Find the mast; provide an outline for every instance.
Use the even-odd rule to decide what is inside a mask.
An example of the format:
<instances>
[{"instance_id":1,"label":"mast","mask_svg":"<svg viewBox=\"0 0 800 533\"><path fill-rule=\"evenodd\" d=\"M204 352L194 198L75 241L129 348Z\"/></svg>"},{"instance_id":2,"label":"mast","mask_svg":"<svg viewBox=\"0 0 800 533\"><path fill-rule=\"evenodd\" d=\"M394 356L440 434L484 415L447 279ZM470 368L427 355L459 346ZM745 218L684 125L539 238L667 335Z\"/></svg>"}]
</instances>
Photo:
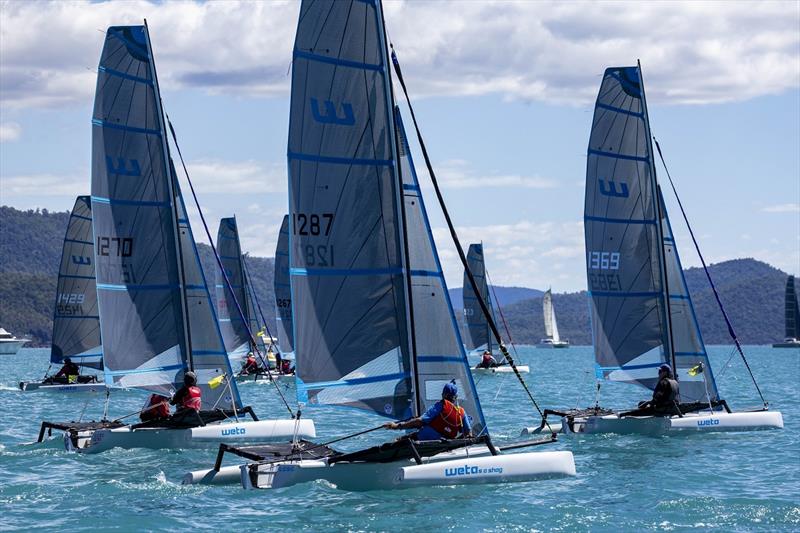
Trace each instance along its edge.
<instances>
[{"instance_id":1,"label":"mast","mask_svg":"<svg viewBox=\"0 0 800 533\"><path fill-rule=\"evenodd\" d=\"M486 287L486 295L485 297L488 308L492 311L492 303L490 293L489 283L487 271L486 266L486 257L483 245L483 241L481 239L480 243L481 247L481 255L483 260L484 266L484 280ZM487 319L486 323L487 349L492 354L492 344L493 336L489 325L489 321Z\"/></svg>"},{"instance_id":2,"label":"mast","mask_svg":"<svg viewBox=\"0 0 800 533\"><path fill-rule=\"evenodd\" d=\"M665 323L667 330L667 355L673 368L674 378L678 379L672 328L672 319L670 305L670 295L664 247L662 220L665 216L661 208L661 191L658 183L654 161L654 156L649 121L649 114L646 101L643 77L640 61L637 59L637 67L642 98L645 128L645 133L647 137L648 155L648 164L652 173L653 199L657 221L656 226L656 231L659 254L659 270L663 285L662 295L665 303L664 307L666 316Z\"/></svg>"},{"instance_id":3,"label":"mast","mask_svg":"<svg viewBox=\"0 0 800 533\"><path fill-rule=\"evenodd\" d=\"M379 0L375 5L376 10L380 12L379 23L381 27L378 33L381 41L382 60L386 68L388 93L387 98L390 109L387 117L391 126L390 140L395 160L396 178L395 193L399 207L401 223L398 228L401 234L403 263L405 272L404 279L404 296L406 304L407 331L414 393L414 404L413 412L414 416L419 416L423 413L419 377L419 373L417 357L417 346L414 319L411 274L405 204L400 166L400 154L397 139L397 127L395 123L395 102L385 29L385 22L382 4Z\"/></svg>"},{"instance_id":4,"label":"mast","mask_svg":"<svg viewBox=\"0 0 800 533\"><path fill-rule=\"evenodd\" d=\"M182 308L182 319L184 334L184 340L186 348L186 361L190 370L194 369L191 341L188 318L188 304L186 294L186 282L183 253L178 227L178 208L176 197L177 188L172 171L172 167L166 132L166 125L157 77L152 47L150 41L148 24L145 18L144 25L148 51L150 55L150 64L158 116L163 146L166 175L169 183L170 197L170 202L172 206L172 223L175 246L177 250L180 287L180 293Z\"/></svg>"}]
</instances>

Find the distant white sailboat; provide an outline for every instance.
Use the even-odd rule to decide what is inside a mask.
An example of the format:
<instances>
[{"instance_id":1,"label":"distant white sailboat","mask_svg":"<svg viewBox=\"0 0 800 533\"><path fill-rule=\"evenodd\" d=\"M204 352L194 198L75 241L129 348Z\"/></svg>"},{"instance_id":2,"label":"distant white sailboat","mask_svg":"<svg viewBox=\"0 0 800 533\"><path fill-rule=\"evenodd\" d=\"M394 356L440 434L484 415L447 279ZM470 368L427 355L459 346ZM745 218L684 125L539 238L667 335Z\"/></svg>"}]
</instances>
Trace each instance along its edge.
<instances>
[{"instance_id":1,"label":"distant white sailboat","mask_svg":"<svg viewBox=\"0 0 800 533\"><path fill-rule=\"evenodd\" d=\"M543 300L543 313L545 329L545 338L542 338L536 348L569 348L569 341L560 339L556 318L554 307L552 301L552 292L549 288L544 295Z\"/></svg>"}]
</instances>

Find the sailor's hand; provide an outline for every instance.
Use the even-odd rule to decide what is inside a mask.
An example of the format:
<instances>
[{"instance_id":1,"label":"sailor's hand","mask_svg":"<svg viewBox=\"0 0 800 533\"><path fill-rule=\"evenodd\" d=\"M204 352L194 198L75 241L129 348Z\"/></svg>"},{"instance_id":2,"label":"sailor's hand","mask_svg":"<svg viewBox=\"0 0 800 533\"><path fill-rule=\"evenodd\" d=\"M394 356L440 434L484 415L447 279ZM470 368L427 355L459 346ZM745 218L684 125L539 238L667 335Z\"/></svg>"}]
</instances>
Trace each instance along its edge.
<instances>
[{"instance_id":1,"label":"sailor's hand","mask_svg":"<svg viewBox=\"0 0 800 533\"><path fill-rule=\"evenodd\" d=\"M399 424L396 422L387 422L382 426L386 429L394 430L399 429Z\"/></svg>"}]
</instances>

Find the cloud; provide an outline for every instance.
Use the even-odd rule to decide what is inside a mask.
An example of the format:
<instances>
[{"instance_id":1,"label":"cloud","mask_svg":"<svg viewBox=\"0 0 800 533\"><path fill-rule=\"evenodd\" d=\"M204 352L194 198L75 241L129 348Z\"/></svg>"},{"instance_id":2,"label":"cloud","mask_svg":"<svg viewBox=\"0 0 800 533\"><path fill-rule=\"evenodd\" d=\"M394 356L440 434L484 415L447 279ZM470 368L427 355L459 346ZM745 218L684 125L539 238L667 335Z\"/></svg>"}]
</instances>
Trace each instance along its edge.
<instances>
[{"instance_id":1,"label":"cloud","mask_svg":"<svg viewBox=\"0 0 800 533\"><path fill-rule=\"evenodd\" d=\"M202 159L188 162L186 167L198 193L218 193L244 195L256 195L266 193L274 193L286 192L288 187L285 165L263 163L252 160L238 162L213 159ZM180 179L184 181L185 175L179 170Z\"/></svg>"},{"instance_id":2,"label":"cloud","mask_svg":"<svg viewBox=\"0 0 800 533\"><path fill-rule=\"evenodd\" d=\"M782 204L764 207L761 211L769 213L800 213L800 204L796 203L785 203L787 204Z\"/></svg>"},{"instance_id":3,"label":"cloud","mask_svg":"<svg viewBox=\"0 0 800 533\"><path fill-rule=\"evenodd\" d=\"M631 64L641 57L651 102L696 104L736 101L779 92L800 86L798 4L794 2L460 2L453 0L442 2L385 2L387 28L405 68L411 91L416 97L497 94L510 98L582 105L594 100L600 76L606 66ZM267 96L288 94L291 53L299 6L298 2L153 2L134 0L123 2L8 2L0 12L0 85L3 105L22 107L71 105L91 101L104 28L112 24L139 24L144 16L149 20L161 85L170 89L199 88L214 93ZM30 28L45 28L47 32L31 32Z\"/></svg>"},{"instance_id":4,"label":"cloud","mask_svg":"<svg viewBox=\"0 0 800 533\"><path fill-rule=\"evenodd\" d=\"M557 181L537 176L532 176L493 174L479 174L469 168L469 162L462 160L447 160L438 165L436 173L443 187L453 189L499 187L514 187L540 189L553 188L557 186Z\"/></svg>"},{"instance_id":5,"label":"cloud","mask_svg":"<svg viewBox=\"0 0 800 533\"><path fill-rule=\"evenodd\" d=\"M48 173L10 176L2 176L2 194L4 203L8 203L9 198L17 196L65 196L73 198L80 194L87 194L90 186L89 170L85 172L66 175L46 174Z\"/></svg>"},{"instance_id":6,"label":"cloud","mask_svg":"<svg viewBox=\"0 0 800 533\"><path fill-rule=\"evenodd\" d=\"M4 142L8 142L17 140L20 136L22 131L20 125L14 122L2 122L0 125L0 143Z\"/></svg>"}]
</instances>

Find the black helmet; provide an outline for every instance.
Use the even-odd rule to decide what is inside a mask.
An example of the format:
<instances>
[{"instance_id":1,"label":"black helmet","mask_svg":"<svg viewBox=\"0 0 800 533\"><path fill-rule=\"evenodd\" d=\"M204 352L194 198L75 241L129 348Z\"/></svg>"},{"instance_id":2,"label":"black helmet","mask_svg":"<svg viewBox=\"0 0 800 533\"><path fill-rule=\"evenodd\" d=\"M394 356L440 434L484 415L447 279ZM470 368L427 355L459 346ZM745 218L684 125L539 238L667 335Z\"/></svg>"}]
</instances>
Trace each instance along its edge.
<instances>
[{"instance_id":1,"label":"black helmet","mask_svg":"<svg viewBox=\"0 0 800 533\"><path fill-rule=\"evenodd\" d=\"M197 382L196 374L192 371L187 371L184 375L184 384L188 386L192 386L196 384Z\"/></svg>"},{"instance_id":2,"label":"black helmet","mask_svg":"<svg viewBox=\"0 0 800 533\"><path fill-rule=\"evenodd\" d=\"M72 361L70 357L65 357L64 359L64 363L71 363Z\"/></svg>"}]
</instances>

